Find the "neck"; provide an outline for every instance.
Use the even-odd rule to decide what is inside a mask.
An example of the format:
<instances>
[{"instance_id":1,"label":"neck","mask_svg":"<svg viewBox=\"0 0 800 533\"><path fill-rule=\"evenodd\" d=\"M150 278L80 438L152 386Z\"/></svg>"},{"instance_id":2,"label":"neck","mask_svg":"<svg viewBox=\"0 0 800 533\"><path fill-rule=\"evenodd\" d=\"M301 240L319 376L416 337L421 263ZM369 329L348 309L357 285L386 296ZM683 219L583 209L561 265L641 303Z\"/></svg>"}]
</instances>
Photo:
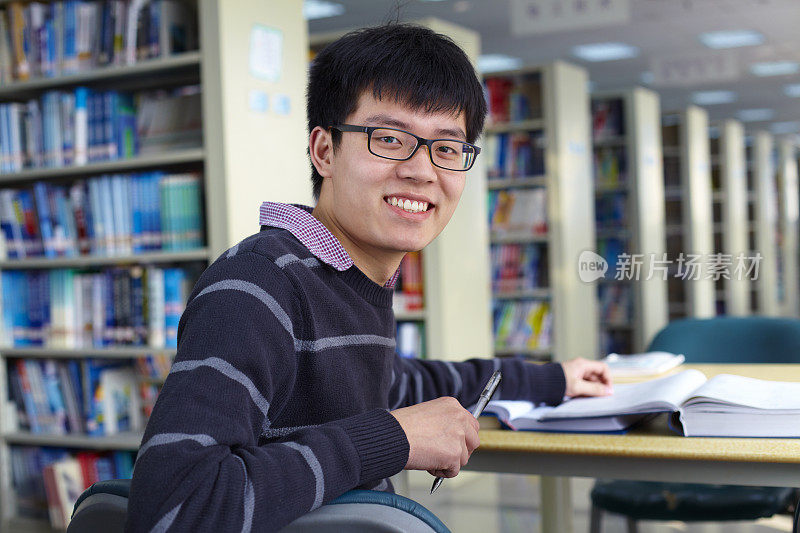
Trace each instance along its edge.
<instances>
[{"instance_id":1,"label":"neck","mask_svg":"<svg viewBox=\"0 0 800 533\"><path fill-rule=\"evenodd\" d=\"M383 286L387 283L398 269L405 252L395 251L388 252L361 245L347 233L327 211L318 203L311 214L321 222L339 241L345 249L357 267L370 279L377 284Z\"/></svg>"}]
</instances>

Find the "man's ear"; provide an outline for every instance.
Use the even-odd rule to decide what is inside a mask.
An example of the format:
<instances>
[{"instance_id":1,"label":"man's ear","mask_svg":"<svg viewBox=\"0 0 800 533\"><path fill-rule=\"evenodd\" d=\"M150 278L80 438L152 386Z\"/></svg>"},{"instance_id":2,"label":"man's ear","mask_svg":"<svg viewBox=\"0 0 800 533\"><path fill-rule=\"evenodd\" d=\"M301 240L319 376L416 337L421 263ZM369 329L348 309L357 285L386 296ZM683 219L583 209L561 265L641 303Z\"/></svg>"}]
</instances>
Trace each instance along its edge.
<instances>
[{"instance_id":1,"label":"man's ear","mask_svg":"<svg viewBox=\"0 0 800 533\"><path fill-rule=\"evenodd\" d=\"M331 170L333 151L331 132L317 125L311 132L309 138L309 152L312 163L320 175L324 178L328 178L332 175Z\"/></svg>"}]
</instances>

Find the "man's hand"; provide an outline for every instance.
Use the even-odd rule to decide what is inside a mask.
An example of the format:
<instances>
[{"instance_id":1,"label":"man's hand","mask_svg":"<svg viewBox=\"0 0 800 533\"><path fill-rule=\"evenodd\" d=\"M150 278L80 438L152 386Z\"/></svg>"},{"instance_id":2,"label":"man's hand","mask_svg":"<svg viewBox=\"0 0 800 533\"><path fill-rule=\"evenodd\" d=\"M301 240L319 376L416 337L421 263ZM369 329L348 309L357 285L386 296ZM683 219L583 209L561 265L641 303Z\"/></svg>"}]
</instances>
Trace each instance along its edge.
<instances>
[{"instance_id":1,"label":"man's hand","mask_svg":"<svg viewBox=\"0 0 800 533\"><path fill-rule=\"evenodd\" d=\"M412 470L426 470L434 476L449 478L457 476L461 467L466 464L471 454L479 445L478 429L480 423L453 397L442 397L390 412L398 421L406 434L410 446L408 462L404 468Z\"/></svg>"},{"instance_id":2,"label":"man's hand","mask_svg":"<svg viewBox=\"0 0 800 533\"><path fill-rule=\"evenodd\" d=\"M588 360L581 358L572 359L561 364L565 375L566 383L566 390L565 394L570 397L585 396L604 396L614 394L611 385L610 372L608 367L604 362Z\"/></svg>"}]
</instances>

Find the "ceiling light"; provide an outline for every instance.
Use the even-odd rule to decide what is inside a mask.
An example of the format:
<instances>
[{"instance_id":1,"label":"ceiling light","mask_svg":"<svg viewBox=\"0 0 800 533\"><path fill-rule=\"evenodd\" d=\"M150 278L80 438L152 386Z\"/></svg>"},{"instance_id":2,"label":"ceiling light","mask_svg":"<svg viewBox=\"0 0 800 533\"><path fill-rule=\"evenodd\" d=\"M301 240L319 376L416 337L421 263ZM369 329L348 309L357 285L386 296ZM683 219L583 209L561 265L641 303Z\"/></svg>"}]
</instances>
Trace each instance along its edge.
<instances>
[{"instance_id":1,"label":"ceiling light","mask_svg":"<svg viewBox=\"0 0 800 533\"><path fill-rule=\"evenodd\" d=\"M522 59L502 54L486 54L478 57L477 62L478 71L485 73L519 69L522 65Z\"/></svg>"},{"instance_id":2,"label":"ceiling light","mask_svg":"<svg viewBox=\"0 0 800 533\"><path fill-rule=\"evenodd\" d=\"M785 134L794 133L800 131L800 122L796 121L791 121L787 122L775 122L770 126L770 130L775 134Z\"/></svg>"},{"instance_id":3,"label":"ceiling light","mask_svg":"<svg viewBox=\"0 0 800 533\"><path fill-rule=\"evenodd\" d=\"M713 49L722 49L743 47L763 44L764 40L763 35L758 32L750 30L736 30L732 31L720 31L704 33L699 36L700 41L706 46Z\"/></svg>"},{"instance_id":4,"label":"ceiling light","mask_svg":"<svg viewBox=\"0 0 800 533\"><path fill-rule=\"evenodd\" d=\"M304 0L303 7L303 15L306 20L312 20L337 16L343 14L345 11L345 7L341 4L324 0Z\"/></svg>"},{"instance_id":5,"label":"ceiling light","mask_svg":"<svg viewBox=\"0 0 800 533\"><path fill-rule=\"evenodd\" d=\"M595 62L609 61L637 57L639 52L638 48L622 43L601 43L582 45L577 46L573 48L573 55L586 61Z\"/></svg>"},{"instance_id":6,"label":"ceiling light","mask_svg":"<svg viewBox=\"0 0 800 533\"><path fill-rule=\"evenodd\" d=\"M741 121L746 122L767 121L772 120L775 114L772 109L760 108L762 109L744 109L738 112L738 117Z\"/></svg>"},{"instance_id":7,"label":"ceiling light","mask_svg":"<svg viewBox=\"0 0 800 533\"><path fill-rule=\"evenodd\" d=\"M730 103L736 101L736 94L732 91L701 91L692 93L692 101L698 105L710 105Z\"/></svg>"},{"instance_id":8,"label":"ceiling light","mask_svg":"<svg viewBox=\"0 0 800 533\"><path fill-rule=\"evenodd\" d=\"M800 97L800 84L793 84L784 86L784 92L787 96L792 97Z\"/></svg>"},{"instance_id":9,"label":"ceiling light","mask_svg":"<svg viewBox=\"0 0 800 533\"><path fill-rule=\"evenodd\" d=\"M762 62L752 64L750 68L752 74L759 77L786 75L791 75L800 72L800 64L793 61L777 61L775 62Z\"/></svg>"}]
</instances>

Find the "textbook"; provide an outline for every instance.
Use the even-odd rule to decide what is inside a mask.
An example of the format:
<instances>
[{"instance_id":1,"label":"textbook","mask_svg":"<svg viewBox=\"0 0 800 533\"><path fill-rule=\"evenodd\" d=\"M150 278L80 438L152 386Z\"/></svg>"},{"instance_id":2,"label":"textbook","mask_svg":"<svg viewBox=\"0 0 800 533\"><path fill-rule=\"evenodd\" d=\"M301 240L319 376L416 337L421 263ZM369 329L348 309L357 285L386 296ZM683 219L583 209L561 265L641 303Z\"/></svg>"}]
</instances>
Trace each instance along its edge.
<instances>
[{"instance_id":1,"label":"textbook","mask_svg":"<svg viewBox=\"0 0 800 533\"><path fill-rule=\"evenodd\" d=\"M609 366L612 376L617 377L643 376L660 374L678 366L683 363L685 359L684 355L661 351L653 351L636 354L622 355L615 353L611 353L602 360Z\"/></svg>"},{"instance_id":2,"label":"textbook","mask_svg":"<svg viewBox=\"0 0 800 533\"><path fill-rule=\"evenodd\" d=\"M511 401L491 401L483 412L495 414L503 424L514 430L530 430L564 432L621 432L656 413L667 412L672 414L672 429L687 436L732 437L800 437L800 383L768 381L734 375L722 374L708 380L699 370L689 369L672 375L639 383L614 385L614 395L603 397L569 399L557 407L538 407L529 402Z\"/></svg>"}]
</instances>

